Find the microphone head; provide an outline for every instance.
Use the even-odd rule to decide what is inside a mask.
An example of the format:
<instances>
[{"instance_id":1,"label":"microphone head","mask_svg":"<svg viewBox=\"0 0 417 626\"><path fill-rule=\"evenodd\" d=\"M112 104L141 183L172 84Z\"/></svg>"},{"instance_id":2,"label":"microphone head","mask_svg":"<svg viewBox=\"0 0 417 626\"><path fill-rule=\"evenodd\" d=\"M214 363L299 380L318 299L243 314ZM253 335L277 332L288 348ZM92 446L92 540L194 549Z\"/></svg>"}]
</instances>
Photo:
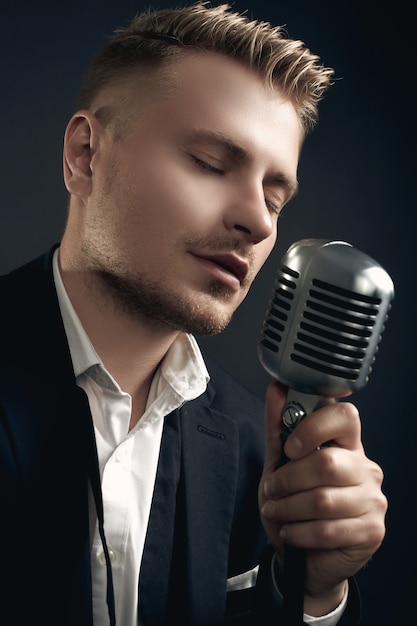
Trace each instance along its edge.
<instances>
[{"instance_id":1,"label":"microphone head","mask_svg":"<svg viewBox=\"0 0 417 626\"><path fill-rule=\"evenodd\" d=\"M305 239L291 245L281 260L266 314L259 344L259 356L261 364L270 375L287 386L303 393L337 398L346 396L362 388L368 380L394 294L393 282L388 274L376 261L346 242L320 239Z\"/></svg>"}]
</instances>

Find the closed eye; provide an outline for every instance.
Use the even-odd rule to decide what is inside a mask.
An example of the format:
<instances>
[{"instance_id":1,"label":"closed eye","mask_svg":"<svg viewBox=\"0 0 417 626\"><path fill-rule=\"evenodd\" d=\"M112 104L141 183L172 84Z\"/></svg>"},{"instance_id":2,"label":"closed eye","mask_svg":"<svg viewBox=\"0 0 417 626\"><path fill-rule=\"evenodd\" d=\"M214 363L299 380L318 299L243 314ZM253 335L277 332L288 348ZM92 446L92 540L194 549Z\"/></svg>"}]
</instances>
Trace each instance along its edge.
<instances>
[{"instance_id":1,"label":"closed eye","mask_svg":"<svg viewBox=\"0 0 417 626\"><path fill-rule=\"evenodd\" d=\"M221 169L216 167L210 163L198 157L193 154L189 154L192 160L196 165L202 169L219 175L223 175L225 174L224 170Z\"/></svg>"},{"instance_id":2,"label":"closed eye","mask_svg":"<svg viewBox=\"0 0 417 626\"><path fill-rule=\"evenodd\" d=\"M284 207L284 203L275 201L269 200L265 198L265 203L269 211L270 211L280 217L282 213Z\"/></svg>"}]
</instances>

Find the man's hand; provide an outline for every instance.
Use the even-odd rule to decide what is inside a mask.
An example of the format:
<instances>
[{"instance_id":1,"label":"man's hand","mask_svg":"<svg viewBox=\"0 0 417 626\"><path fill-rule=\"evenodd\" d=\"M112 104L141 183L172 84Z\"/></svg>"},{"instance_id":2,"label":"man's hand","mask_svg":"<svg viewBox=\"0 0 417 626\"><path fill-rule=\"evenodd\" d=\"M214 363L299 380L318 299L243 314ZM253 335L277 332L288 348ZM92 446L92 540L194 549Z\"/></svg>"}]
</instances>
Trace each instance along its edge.
<instances>
[{"instance_id":1,"label":"man's hand","mask_svg":"<svg viewBox=\"0 0 417 626\"><path fill-rule=\"evenodd\" d=\"M303 419L286 441L285 452L290 461L280 467L281 445L280 435L282 430L281 413L285 403L286 391L277 383L272 383L267 389L265 426L266 430L266 450L264 470L259 489L259 503L263 525L281 563L284 542L307 550L304 611L312 615L323 615L334 609L342 598L345 581L363 567L380 545L384 537L387 501L381 489L383 474L379 466L366 457L361 441L361 425L357 409L348 402L332 402L322 406Z\"/></svg>"}]
</instances>

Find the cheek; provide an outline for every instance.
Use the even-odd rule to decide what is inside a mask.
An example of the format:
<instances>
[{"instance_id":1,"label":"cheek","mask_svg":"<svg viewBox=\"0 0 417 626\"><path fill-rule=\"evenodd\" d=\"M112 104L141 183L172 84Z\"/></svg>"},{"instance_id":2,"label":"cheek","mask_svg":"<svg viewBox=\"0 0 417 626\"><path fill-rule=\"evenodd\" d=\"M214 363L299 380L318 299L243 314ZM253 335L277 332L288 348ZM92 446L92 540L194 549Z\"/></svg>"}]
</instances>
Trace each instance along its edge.
<instances>
[{"instance_id":1,"label":"cheek","mask_svg":"<svg viewBox=\"0 0 417 626\"><path fill-rule=\"evenodd\" d=\"M165 232L184 230L188 231L196 229L203 230L210 228L210 222L216 220L216 197L213 185L205 184L195 176L191 175L183 165L175 163L161 162L159 168L149 168L148 176L142 174L136 183L138 197L140 197L143 208L150 213L149 217L159 223Z\"/></svg>"}]
</instances>

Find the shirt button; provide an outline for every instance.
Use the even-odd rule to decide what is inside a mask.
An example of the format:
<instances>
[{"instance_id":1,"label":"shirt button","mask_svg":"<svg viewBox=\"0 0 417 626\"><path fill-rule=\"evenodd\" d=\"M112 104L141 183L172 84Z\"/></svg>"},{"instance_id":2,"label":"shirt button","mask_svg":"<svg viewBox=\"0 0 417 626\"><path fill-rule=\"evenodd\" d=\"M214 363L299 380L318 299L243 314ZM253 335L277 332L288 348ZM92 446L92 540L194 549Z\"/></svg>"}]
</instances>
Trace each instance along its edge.
<instances>
[{"instance_id":1,"label":"shirt button","mask_svg":"<svg viewBox=\"0 0 417 626\"><path fill-rule=\"evenodd\" d=\"M100 564L104 565L106 562L105 555L103 551L100 551L97 557ZM110 548L108 548L109 556L111 562L115 562L117 557L116 558L116 553Z\"/></svg>"}]
</instances>

